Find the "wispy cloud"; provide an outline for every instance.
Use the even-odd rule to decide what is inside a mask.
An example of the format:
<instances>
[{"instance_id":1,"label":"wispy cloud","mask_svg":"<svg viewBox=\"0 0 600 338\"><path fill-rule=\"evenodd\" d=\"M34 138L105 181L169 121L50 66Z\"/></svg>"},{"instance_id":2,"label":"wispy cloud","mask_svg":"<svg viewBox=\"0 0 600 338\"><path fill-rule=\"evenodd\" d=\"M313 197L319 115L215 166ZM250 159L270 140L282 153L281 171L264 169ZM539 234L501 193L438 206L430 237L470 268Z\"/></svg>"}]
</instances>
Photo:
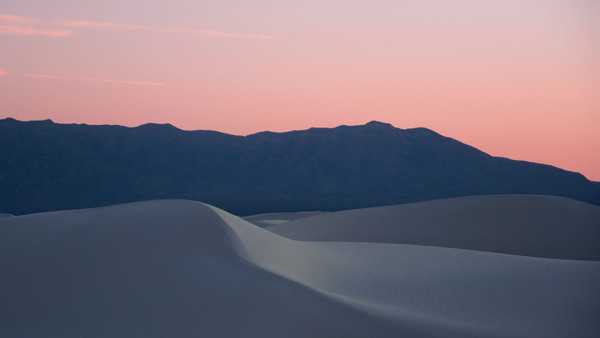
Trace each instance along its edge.
<instances>
[{"instance_id":1,"label":"wispy cloud","mask_svg":"<svg viewBox=\"0 0 600 338\"><path fill-rule=\"evenodd\" d=\"M32 18L21 16L5 14L0 14L0 24L2 23L15 24L32 24L36 22L36 20Z\"/></svg>"},{"instance_id":2,"label":"wispy cloud","mask_svg":"<svg viewBox=\"0 0 600 338\"><path fill-rule=\"evenodd\" d=\"M72 32L59 26L55 27L49 25L45 25L38 20L33 18L21 16L5 14L0 14L0 34L26 36L37 36L55 38L65 37L70 36Z\"/></svg>"},{"instance_id":3,"label":"wispy cloud","mask_svg":"<svg viewBox=\"0 0 600 338\"><path fill-rule=\"evenodd\" d=\"M75 20L62 21L61 23L63 26L72 28L93 29L99 29L122 30L149 30L149 28L145 26L141 25L124 24L104 21Z\"/></svg>"},{"instance_id":4,"label":"wispy cloud","mask_svg":"<svg viewBox=\"0 0 600 338\"><path fill-rule=\"evenodd\" d=\"M52 75L42 74L24 74L25 77L32 78L52 80L70 81L85 82L89 82L109 84L123 85L130 86L142 86L161 87L167 85L163 82L145 81L122 80L112 79L107 79L87 77L79 77L77 78Z\"/></svg>"},{"instance_id":5,"label":"wispy cloud","mask_svg":"<svg viewBox=\"0 0 600 338\"><path fill-rule=\"evenodd\" d=\"M184 27L157 27L141 25L126 24L104 21L64 21L62 25L69 28L90 29L107 29L117 31L143 31L159 33L166 33L183 34L198 35L208 37L233 38L236 39L248 39L265 40L274 38L271 35L250 33L229 32L206 29L200 29Z\"/></svg>"},{"instance_id":6,"label":"wispy cloud","mask_svg":"<svg viewBox=\"0 0 600 338\"><path fill-rule=\"evenodd\" d=\"M37 36L55 38L59 38L71 36L72 32L67 30L46 29L42 29L31 26L19 25L0 25L0 34L8 35L31 36Z\"/></svg>"},{"instance_id":7,"label":"wispy cloud","mask_svg":"<svg viewBox=\"0 0 600 338\"><path fill-rule=\"evenodd\" d=\"M6 14L0 14L0 34L7 34L27 36L67 37L73 34L92 29L99 30L124 31L140 31L156 33L184 34L215 38L245 39L258 40L266 40L274 38L271 35L251 33L222 31L209 29L202 29L186 27L160 27L103 21L81 20L45 21L29 17Z\"/></svg>"},{"instance_id":8,"label":"wispy cloud","mask_svg":"<svg viewBox=\"0 0 600 338\"><path fill-rule=\"evenodd\" d=\"M0 77L6 76L8 73L5 69L1 68L0 69Z\"/></svg>"}]
</instances>

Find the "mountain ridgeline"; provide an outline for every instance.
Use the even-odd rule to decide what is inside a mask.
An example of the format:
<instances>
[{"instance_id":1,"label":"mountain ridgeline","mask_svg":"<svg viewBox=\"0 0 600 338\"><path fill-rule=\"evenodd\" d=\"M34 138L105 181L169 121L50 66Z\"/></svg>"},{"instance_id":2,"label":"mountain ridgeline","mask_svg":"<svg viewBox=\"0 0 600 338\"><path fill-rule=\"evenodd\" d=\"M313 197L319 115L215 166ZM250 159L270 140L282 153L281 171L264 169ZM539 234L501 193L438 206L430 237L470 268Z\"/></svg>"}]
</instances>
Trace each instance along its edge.
<instances>
[{"instance_id":1,"label":"mountain ridgeline","mask_svg":"<svg viewBox=\"0 0 600 338\"><path fill-rule=\"evenodd\" d=\"M94 207L126 202L155 199L187 199L203 201L241 215L281 211L322 210L336 210L395 204L450 197L486 194L543 194L567 197L596 204L600 203L600 184L587 180L583 175L546 165L491 156L475 148L425 128L400 129L379 121L357 126L344 126L278 133L263 132L245 136L236 136L213 131L183 131L171 125L147 124L134 128L106 125L57 124L50 120L25 122L7 118L0 121L0 213L21 214L55 210Z\"/></svg>"}]
</instances>

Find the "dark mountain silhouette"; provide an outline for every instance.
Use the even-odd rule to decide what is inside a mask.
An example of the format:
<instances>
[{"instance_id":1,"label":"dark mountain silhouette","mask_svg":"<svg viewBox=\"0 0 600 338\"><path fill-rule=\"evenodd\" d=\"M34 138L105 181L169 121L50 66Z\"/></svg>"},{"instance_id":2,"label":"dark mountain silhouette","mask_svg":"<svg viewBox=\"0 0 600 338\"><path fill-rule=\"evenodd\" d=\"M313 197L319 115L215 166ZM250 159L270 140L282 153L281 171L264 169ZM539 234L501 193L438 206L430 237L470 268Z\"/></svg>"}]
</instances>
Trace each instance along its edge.
<instances>
[{"instance_id":1,"label":"dark mountain silhouette","mask_svg":"<svg viewBox=\"0 0 600 338\"><path fill-rule=\"evenodd\" d=\"M482 194L543 194L563 196L594 203L600 202L600 185L586 179L583 175L546 165L491 156L479 150L425 128L399 129L385 123L371 122L365 125L318 128L280 133L263 132L247 136L235 136L213 131L184 131L167 124L147 124L133 128L105 125L56 124L50 120L23 122L8 118L0 121L0 213L20 214L53 210L92 207L139 200L178 198L204 201L241 215L280 211L319 210L335 210L393 204L449 197Z\"/></svg>"}]
</instances>

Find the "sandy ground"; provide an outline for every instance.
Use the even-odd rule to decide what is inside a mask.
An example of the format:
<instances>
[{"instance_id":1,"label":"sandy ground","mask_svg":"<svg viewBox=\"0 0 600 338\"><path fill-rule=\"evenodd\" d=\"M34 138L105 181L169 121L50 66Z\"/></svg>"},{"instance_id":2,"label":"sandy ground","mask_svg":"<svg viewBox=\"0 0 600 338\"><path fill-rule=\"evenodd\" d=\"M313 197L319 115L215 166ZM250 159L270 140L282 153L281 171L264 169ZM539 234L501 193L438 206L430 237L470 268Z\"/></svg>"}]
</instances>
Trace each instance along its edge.
<instances>
[{"instance_id":1,"label":"sandy ground","mask_svg":"<svg viewBox=\"0 0 600 338\"><path fill-rule=\"evenodd\" d=\"M242 218L253 224L257 225L261 227L268 227L273 225L277 225L289 222L289 221L296 220L308 217L319 215L326 213L322 211L306 211L302 212L295 212L267 213L248 216Z\"/></svg>"},{"instance_id":2,"label":"sandy ground","mask_svg":"<svg viewBox=\"0 0 600 338\"><path fill-rule=\"evenodd\" d=\"M490 195L458 198L400 205L342 211L293 220L285 223L266 227L272 232L295 240L362 242L413 244L477 250L540 257L600 261L600 207L582 202L559 197L532 195Z\"/></svg>"},{"instance_id":3,"label":"sandy ground","mask_svg":"<svg viewBox=\"0 0 600 338\"><path fill-rule=\"evenodd\" d=\"M299 241L280 236L224 211L198 202L173 200L126 204L102 208L36 214L0 219L0 300L0 337L53 337L448 337L600 337L600 263L588 257L579 260L496 253L492 249L472 250L428 245L364 242L352 235L351 241ZM587 205L571 205L572 200L552 200L556 207L566 203L571 216L588 209ZM492 216L478 211L479 227L493 227ZM511 203L512 199L535 200L539 197L516 196L495 203ZM540 241L558 240L551 228L551 240L544 239L546 232L537 233ZM436 204L454 202L433 201L428 213L436 212ZM576 235L562 238L577 247ZM328 217L332 215L311 216L303 219Z\"/></svg>"}]
</instances>

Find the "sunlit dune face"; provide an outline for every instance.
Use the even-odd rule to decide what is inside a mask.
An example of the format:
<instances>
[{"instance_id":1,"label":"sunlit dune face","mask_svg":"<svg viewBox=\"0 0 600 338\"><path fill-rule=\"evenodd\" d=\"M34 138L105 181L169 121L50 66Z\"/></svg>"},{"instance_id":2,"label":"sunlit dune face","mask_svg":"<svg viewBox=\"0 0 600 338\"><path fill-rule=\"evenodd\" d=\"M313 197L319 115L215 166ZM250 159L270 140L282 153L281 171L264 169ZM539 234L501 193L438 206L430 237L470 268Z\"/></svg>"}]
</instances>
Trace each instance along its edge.
<instances>
[{"instance_id":1,"label":"sunlit dune face","mask_svg":"<svg viewBox=\"0 0 600 338\"><path fill-rule=\"evenodd\" d=\"M583 173L590 178L600 180L600 102L596 93L600 85L599 2L588 0L509 0L500 2L415 0L362 2L335 0L328 1L276 2L261 0L246 2L230 0L213 3L178 0L166 5L158 1L131 1L124 5L118 0L78 3L60 0L45 4L28 0L9 0L0 7L0 115L24 119L53 119L57 121L135 125L147 122L170 122L184 129L214 129L243 135L261 130L286 130L383 120L403 128L425 126L479 147L493 154L548 163Z\"/></svg>"}]
</instances>

